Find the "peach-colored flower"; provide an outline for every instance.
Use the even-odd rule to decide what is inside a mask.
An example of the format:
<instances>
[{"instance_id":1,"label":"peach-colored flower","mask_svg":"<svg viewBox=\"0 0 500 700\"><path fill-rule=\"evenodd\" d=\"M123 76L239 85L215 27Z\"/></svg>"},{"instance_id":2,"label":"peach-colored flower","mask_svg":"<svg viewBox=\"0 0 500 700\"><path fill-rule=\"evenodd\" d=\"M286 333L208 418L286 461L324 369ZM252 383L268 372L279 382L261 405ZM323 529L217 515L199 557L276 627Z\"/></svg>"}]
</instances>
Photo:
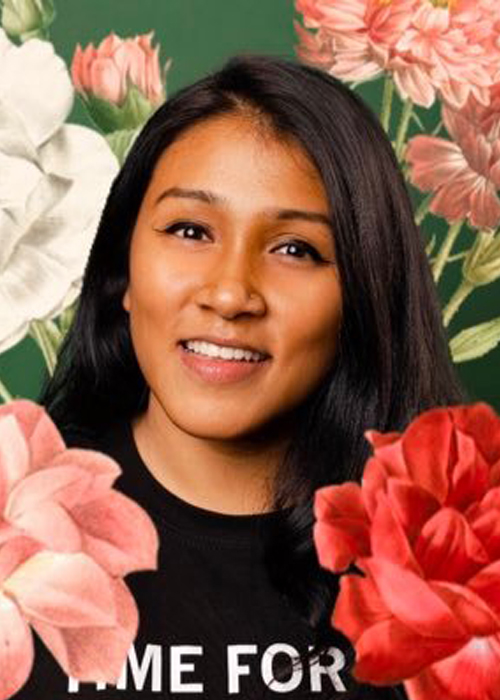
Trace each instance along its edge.
<instances>
[{"instance_id":1,"label":"peach-colored flower","mask_svg":"<svg viewBox=\"0 0 500 700\"><path fill-rule=\"evenodd\" d=\"M160 74L158 45L153 49L151 43L153 32L122 40L113 32L105 38L96 49L91 42L83 51L79 43L76 48L71 67L72 78L76 90L85 95L93 95L119 106L125 101L130 84L136 86L140 91L152 104L157 105L164 100L164 87Z\"/></svg>"},{"instance_id":2,"label":"peach-colored flower","mask_svg":"<svg viewBox=\"0 0 500 700\"><path fill-rule=\"evenodd\" d=\"M487 104L489 86L500 79L500 9L495 0L456 0L448 2L433 2L429 0L298 0L296 7L303 14L305 26L317 30L312 34L298 27L300 42L298 49L299 56L306 61L320 65L337 77L345 80L360 81L368 80L386 72L391 73L401 95L423 106L430 107L438 95L456 109L462 107L471 93L482 103Z\"/></svg>"},{"instance_id":3,"label":"peach-colored flower","mask_svg":"<svg viewBox=\"0 0 500 700\"><path fill-rule=\"evenodd\" d=\"M92 450L68 448L44 409L30 401L17 400L0 407L0 668L0 700L10 697L26 682L33 664L33 641L30 626L36 631L67 675L86 681L116 682L138 628L137 604L121 578L133 570L156 568L158 537L150 517L132 500L112 489L112 484L122 471L110 457Z\"/></svg>"},{"instance_id":4,"label":"peach-colored flower","mask_svg":"<svg viewBox=\"0 0 500 700\"><path fill-rule=\"evenodd\" d=\"M463 109L457 111L446 105L442 107L443 121L453 141L438 137L419 135L409 141L406 152L406 158L410 165L410 181L421 190L435 192L430 205L430 210L452 222L468 218L472 226L479 228L488 227L494 228L500 224L500 109L500 83L490 89L489 105L485 108L472 94Z\"/></svg>"}]
</instances>

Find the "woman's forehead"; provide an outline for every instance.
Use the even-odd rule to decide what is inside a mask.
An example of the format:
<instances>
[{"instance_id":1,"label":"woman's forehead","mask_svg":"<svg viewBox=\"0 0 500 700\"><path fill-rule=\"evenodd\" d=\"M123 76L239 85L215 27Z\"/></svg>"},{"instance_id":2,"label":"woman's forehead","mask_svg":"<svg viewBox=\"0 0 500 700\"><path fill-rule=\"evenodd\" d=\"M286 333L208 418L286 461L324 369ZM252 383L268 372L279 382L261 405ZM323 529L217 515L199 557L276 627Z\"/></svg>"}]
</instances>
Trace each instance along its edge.
<instances>
[{"instance_id":1,"label":"woman's forehead","mask_svg":"<svg viewBox=\"0 0 500 700\"><path fill-rule=\"evenodd\" d=\"M292 199L322 207L326 206L326 193L320 175L303 147L291 138L285 139L263 128L260 120L251 120L248 116L224 115L197 124L186 131L162 153L155 167L147 194L149 203L156 201L163 191L173 188L191 189L212 192L222 198L237 199L244 195L247 199L252 196L270 203L280 199L289 207Z\"/></svg>"}]
</instances>

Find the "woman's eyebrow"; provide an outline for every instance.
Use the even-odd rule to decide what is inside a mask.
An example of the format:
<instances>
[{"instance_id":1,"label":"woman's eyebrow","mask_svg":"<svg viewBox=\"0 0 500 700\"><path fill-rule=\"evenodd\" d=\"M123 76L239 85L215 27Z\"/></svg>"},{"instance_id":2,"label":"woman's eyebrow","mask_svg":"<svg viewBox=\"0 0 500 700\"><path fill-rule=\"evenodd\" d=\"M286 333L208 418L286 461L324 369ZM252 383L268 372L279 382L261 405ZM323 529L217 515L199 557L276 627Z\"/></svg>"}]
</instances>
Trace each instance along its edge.
<instances>
[{"instance_id":1,"label":"woman's eyebrow","mask_svg":"<svg viewBox=\"0 0 500 700\"><path fill-rule=\"evenodd\" d=\"M154 202L155 207L162 201L167 198L184 198L197 200L209 204L216 204L223 205L227 202L223 197L207 190L194 189L179 187L172 187L163 191ZM330 217L324 213L293 209L274 207L264 210L264 213L279 220L301 220L316 223L320 223L332 228L333 223Z\"/></svg>"}]
</instances>

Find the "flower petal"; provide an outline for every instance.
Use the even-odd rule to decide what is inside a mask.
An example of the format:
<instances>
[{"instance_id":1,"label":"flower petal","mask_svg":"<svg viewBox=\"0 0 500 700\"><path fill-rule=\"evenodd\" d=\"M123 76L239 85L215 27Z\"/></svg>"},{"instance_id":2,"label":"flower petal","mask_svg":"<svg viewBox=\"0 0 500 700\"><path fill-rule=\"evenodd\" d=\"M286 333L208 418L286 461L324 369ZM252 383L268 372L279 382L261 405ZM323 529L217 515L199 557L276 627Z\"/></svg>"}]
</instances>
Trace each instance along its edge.
<instances>
[{"instance_id":1,"label":"flower petal","mask_svg":"<svg viewBox=\"0 0 500 700\"><path fill-rule=\"evenodd\" d=\"M2 513L8 500L9 493L14 485L28 472L30 463L29 458L29 450L25 438L17 421L13 415L0 415L0 513Z\"/></svg>"},{"instance_id":2,"label":"flower petal","mask_svg":"<svg viewBox=\"0 0 500 700\"><path fill-rule=\"evenodd\" d=\"M75 507L72 511L72 515L81 530L83 540L82 549L113 576L123 576L135 570L156 568L159 543L157 532L150 517L139 505L121 493L111 491L100 498Z\"/></svg>"},{"instance_id":3,"label":"flower petal","mask_svg":"<svg viewBox=\"0 0 500 700\"><path fill-rule=\"evenodd\" d=\"M120 579L110 581L114 597L114 607L117 612L116 624L107 627L58 628L38 620L31 622L34 628L56 659L67 675L82 681L102 681L115 684L137 632L139 622L136 604L126 585Z\"/></svg>"},{"instance_id":4,"label":"flower petal","mask_svg":"<svg viewBox=\"0 0 500 700\"><path fill-rule=\"evenodd\" d=\"M16 693L26 682L32 669L34 657L34 650L32 633L16 605L0 592L0 700L6 700Z\"/></svg>"},{"instance_id":5,"label":"flower petal","mask_svg":"<svg viewBox=\"0 0 500 700\"><path fill-rule=\"evenodd\" d=\"M396 618L420 635L447 640L461 640L462 645L467 639L466 630L450 609L438 595L432 591L428 583L411 571L405 569L385 559L372 559L363 560L363 568L372 576L385 604Z\"/></svg>"},{"instance_id":6,"label":"flower petal","mask_svg":"<svg viewBox=\"0 0 500 700\"><path fill-rule=\"evenodd\" d=\"M18 603L24 614L30 618L58 626L69 627L96 626L109 626L115 624L117 612L115 608L111 580L107 573L84 553L62 554L45 551L36 554L16 569L12 575L4 581L3 587Z\"/></svg>"},{"instance_id":7,"label":"flower petal","mask_svg":"<svg viewBox=\"0 0 500 700\"><path fill-rule=\"evenodd\" d=\"M414 548L415 555L425 574L426 578L437 580L452 581L457 583L465 581L475 574L490 561L486 551L466 520L458 511L452 508L443 508L434 515L424 526Z\"/></svg>"},{"instance_id":8,"label":"flower petal","mask_svg":"<svg viewBox=\"0 0 500 700\"><path fill-rule=\"evenodd\" d=\"M30 447L31 459L32 464L36 464L38 468L46 464L59 452L65 449L65 444L55 425L47 413L40 405L25 399L19 399L0 406L0 417L11 414L15 416Z\"/></svg>"},{"instance_id":9,"label":"flower petal","mask_svg":"<svg viewBox=\"0 0 500 700\"><path fill-rule=\"evenodd\" d=\"M395 619L381 622L369 628L359 639L356 645L356 663L352 674L359 680L381 685L393 684L415 675L437 660L444 658L454 653L463 645L464 641L420 636L400 622Z\"/></svg>"},{"instance_id":10,"label":"flower petal","mask_svg":"<svg viewBox=\"0 0 500 700\"><path fill-rule=\"evenodd\" d=\"M405 684L411 700L474 700L500 700L500 644L499 637L474 638L465 647L449 658L444 659Z\"/></svg>"},{"instance_id":11,"label":"flower petal","mask_svg":"<svg viewBox=\"0 0 500 700\"><path fill-rule=\"evenodd\" d=\"M491 609L482 598L467 587L452 583L444 582L433 582L428 583L432 590L438 594L455 614L467 631L472 636L488 636L500 632L500 616Z\"/></svg>"},{"instance_id":12,"label":"flower petal","mask_svg":"<svg viewBox=\"0 0 500 700\"><path fill-rule=\"evenodd\" d=\"M448 480L447 473L453 429L453 424L447 409L441 408L435 408L427 411L420 415L409 425L402 438L402 444L405 462L407 466L409 475L414 483L425 489L441 503L445 500L448 490Z\"/></svg>"},{"instance_id":13,"label":"flower petal","mask_svg":"<svg viewBox=\"0 0 500 700\"><path fill-rule=\"evenodd\" d=\"M421 576L421 570L414 556L403 528L395 515L391 500L382 492L378 494L377 509L373 518L370 533L372 556L376 558L383 558L410 569Z\"/></svg>"},{"instance_id":14,"label":"flower petal","mask_svg":"<svg viewBox=\"0 0 500 700\"><path fill-rule=\"evenodd\" d=\"M392 615L383 602L378 591L371 578L354 575L345 575L340 578L340 589L332 617L332 625L343 632L350 640L354 644L358 641L359 637L370 627L378 623L392 618Z\"/></svg>"}]
</instances>

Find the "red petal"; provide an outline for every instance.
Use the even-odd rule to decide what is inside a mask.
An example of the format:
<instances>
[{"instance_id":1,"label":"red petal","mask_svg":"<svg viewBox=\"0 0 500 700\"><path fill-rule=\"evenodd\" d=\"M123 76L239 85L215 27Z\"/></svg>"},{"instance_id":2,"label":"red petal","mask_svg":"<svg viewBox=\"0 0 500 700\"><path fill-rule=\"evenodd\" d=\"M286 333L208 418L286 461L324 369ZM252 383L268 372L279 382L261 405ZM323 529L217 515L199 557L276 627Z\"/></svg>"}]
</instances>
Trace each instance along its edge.
<instances>
[{"instance_id":1,"label":"red petal","mask_svg":"<svg viewBox=\"0 0 500 700\"><path fill-rule=\"evenodd\" d=\"M113 576L123 576L135 570L156 568L159 543L157 532L151 518L141 507L128 497L115 491L109 491L105 496L73 509L71 513L83 534L83 549L99 564Z\"/></svg>"},{"instance_id":2,"label":"red petal","mask_svg":"<svg viewBox=\"0 0 500 700\"><path fill-rule=\"evenodd\" d=\"M487 636L500 632L500 618L485 602L481 597L466 587L451 583L434 582L430 582L431 589L439 595L454 613L461 623L466 629L468 634L472 636Z\"/></svg>"},{"instance_id":3,"label":"red petal","mask_svg":"<svg viewBox=\"0 0 500 700\"><path fill-rule=\"evenodd\" d=\"M377 502L378 506L372 521L372 527L370 532L371 542L372 556L376 558L382 558L411 569L421 576L421 570L414 557L405 533L400 523L395 516L392 508L392 504L390 500L382 491L378 496Z\"/></svg>"},{"instance_id":4,"label":"red petal","mask_svg":"<svg viewBox=\"0 0 500 700\"><path fill-rule=\"evenodd\" d=\"M414 484L397 479L390 478L387 483L387 492L394 508L395 514L405 531L409 541L413 542L415 538L420 532L425 523L440 507L438 502L429 492Z\"/></svg>"},{"instance_id":5,"label":"red petal","mask_svg":"<svg viewBox=\"0 0 500 700\"><path fill-rule=\"evenodd\" d=\"M425 574L426 578L445 581L464 582L480 570L489 560L487 553L464 517L457 510L450 508L443 508L426 523L414 547L415 555Z\"/></svg>"},{"instance_id":6,"label":"red petal","mask_svg":"<svg viewBox=\"0 0 500 700\"><path fill-rule=\"evenodd\" d=\"M339 517L341 518L356 519L368 524L368 520L361 496L361 488L357 483L351 482L344 483L346 484L321 487L316 490L314 500L314 514L317 520L325 520L332 521Z\"/></svg>"},{"instance_id":7,"label":"red petal","mask_svg":"<svg viewBox=\"0 0 500 700\"><path fill-rule=\"evenodd\" d=\"M369 552L369 523L361 497L361 489L357 484L348 483L340 486L329 486L318 489L315 494L314 511L317 519L313 531L314 540L320 563L323 567L336 571L342 570L348 567L351 562L359 556L366 556Z\"/></svg>"},{"instance_id":8,"label":"red petal","mask_svg":"<svg viewBox=\"0 0 500 700\"><path fill-rule=\"evenodd\" d=\"M34 653L32 633L17 607L11 600L0 593L0 700L5 700L11 697L26 683L33 665Z\"/></svg>"},{"instance_id":9,"label":"red petal","mask_svg":"<svg viewBox=\"0 0 500 700\"><path fill-rule=\"evenodd\" d=\"M356 663L353 674L358 680L373 683L377 685L386 685L393 684L415 675L437 660L444 658L454 653L464 644L457 640L435 639L431 637L421 637L407 627L396 620L382 622L370 628L360 637L356 646Z\"/></svg>"},{"instance_id":10,"label":"red petal","mask_svg":"<svg viewBox=\"0 0 500 700\"><path fill-rule=\"evenodd\" d=\"M405 569L387 560L371 558L364 561L364 567L373 577L384 603L391 611L396 618L409 627L417 634L436 638L461 640L462 644L467 640L467 633L450 609L439 596L434 593L426 582L410 570Z\"/></svg>"},{"instance_id":11,"label":"red petal","mask_svg":"<svg viewBox=\"0 0 500 700\"><path fill-rule=\"evenodd\" d=\"M111 582L114 599L113 603L117 613L116 623L109 627L84 627L75 629L55 627L37 620L32 623L34 628L66 674L83 682L97 682L116 683L126 659L128 651L136 636L139 622L136 604L126 585L119 579Z\"/></svg>"},{"instance_id":12,"label":"red petal","mask_svg":"<svg viewBox=\"0 0 500 700\"><path fill-rule=\"evenodd\" d=\"M342 631L354 645L368 627L391 618L391 613L384 604L371 578L352 575L341 576L340 583L340 589L332 617L332 625Z\"/></svg>"},{"instance_id":13,"label":"red petal","mask_svg":"<svg viewBox=\"0 0 500 700\"><path fill-rule=\"evenodd\" d=\"M14 598L25 615L34 620L40 620L52 625L68 627L97 626L108 626L115 623L117 612L114 607L111 580L108 574L86 555L81 553L71 554L60 554L44 551L36 554L19 567L3 584L4 590Z\"/></svg>"},{"instance_id":14,"label":"red petal","mask_svg":"<svg viewBox=\"0 0 500 700\"><path fill-rule=\"evenodd\" d=\"M500 560L481 570L477 575L470 579L467 583L467 587L480 596L496 614L500 615Z\"/></svg>"},{"instance_id":15,"label":"red petal","mask_svg":"<svg viewBox=\"0 0 500 700\"><path fill-rule=\"evenodd\" d=\"M323 522L315 522L313 529L313 537L319 562L321 566L334 572L343 571L355 560L360 556L368 556L370 548L367 527L359 527L359 521L339 521L338 526Z\"/></svg>"},{"instance_id":16,"label":"red petal","mask_svg":"<svg viewBox=\"0 0 500 700\"><path fill-rule=\"evenodd\" d=\"M407 465L408 473L414 482L426 490L443 504L448 492L448 469L453 431L453 425L448 410L443 408L434 408L423 413L411 423L405 432L402 439L404 458Z\"/></svg>"},{"instance_id":17,"label":"red petal","mask_svg":"<svg viewBox=\"0 0 500 700\"><path fill-rule=\"evenodd\" d=\"M479 402L474 404L465 406L456 406L451 409L453 420L458 428L463 432L472 436L488 464L493 464L500 459L500 417L497 416L493 408L484 402Z\"/></svg>"},{"instance_id":18,"label":"red petal","mask_svg":"<svg viewBox=\"0 0 500 700\"><path fill-rule=\"evenodd\" d=\"M428 670L406 684L409 694L410 700L480 700L500 700L500 645L498 637L475 638L454 655L435 664Z\"/></svg>"},{"instance_id":19,"label":"red petal","mask_svg":"<svg viewBox=\"0 0 500 700\"><path fill-rule=\"evenodd\" d=\"M481 503L475 505L467 511L468 520L473 531L480 541L488 554L490 561L494 561L500 558L500 489L497 487L488 493Z\"/></svg>"},{"instance_id":20,"label":"red petal","mask_svg":"<svg viewBox=\"0 0 500 700\"><path fill-rule=\"evenodd\" d=\"M451 475L450 491L446 500L446 505L464 511L472 503L482 499L488 489L489 483L489 468L481 454L477 449L473 438L466 435L456 429L455 434L457 450L457 460L453 468Z\"/></svg>"}]
</instances>

